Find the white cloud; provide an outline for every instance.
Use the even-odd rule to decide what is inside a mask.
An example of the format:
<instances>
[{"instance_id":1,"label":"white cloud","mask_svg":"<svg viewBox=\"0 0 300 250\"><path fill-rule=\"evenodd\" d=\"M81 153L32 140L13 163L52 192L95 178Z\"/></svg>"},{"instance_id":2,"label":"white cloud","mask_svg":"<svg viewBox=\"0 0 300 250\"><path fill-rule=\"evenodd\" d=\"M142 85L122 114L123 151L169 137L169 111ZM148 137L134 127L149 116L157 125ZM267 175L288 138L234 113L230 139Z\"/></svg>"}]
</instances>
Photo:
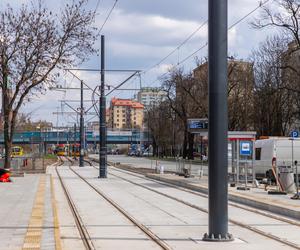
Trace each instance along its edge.
<instances>
[{"instance_id":1,"label":"white cloud","mask_svg":"<svg viewBox=\"0 0 300 250\"><path fill-rule=\"evenodd\" d=\"M119 1L103 30L106 37L106 67L110 69L130 68L139 69L146 69L158 62L172 51L194 31L203 22L207 19L207 1L201 1L191 0L187 1L155 0L149 1L132 0L128 1ZM268 32L252 30L248 23L260 12L257 11L230 30L228 36L229 53L236 55L241 58L247 58L253 48L266 37ZM159 65L142 77L143 85L160 84L154 80L160 75L168 71L170 67L183 60L207 42L207 25L205 25L193 38ZM36 112L44 119L50 119L55 121L55 117L49 118L49 114L59 105L58 100L64 97L64 92L50 92L28 106L25 110L33 109L41 105L45 105ZM229 11L228 22L229 26L258 6L259 0L229 0L228 13ZM100 84L100 77L99 73L84 72L80 71L75 74L93 87ZM100 7L96 22L98 27L101 26L113 1L104 1ZM106 74L106 83L116 85L129 76L125 74ZM207 46L182 64L188 70L195 66L194 57L207 56ZM61 79L61 84L71 87L78 87L80 83L69 74ZM83 67L92 68L99 68L101 58L95 56ZM79 91L73 90L66 93L65 98L78 100L80 96ZM116 91L114 95L124 97L131 97L134 92L122 91ZM127 83L124 87L138 86L140 80L136 79ZM85 92L85 98L90 99L90 92ZM16 5L19 0L13 0L12 4ZM61 4L61 1L56 0L55 2ZM10 0L3 0L4 4ZM98 47L101 42L97 42ZM91 3L97 2L91 0Z\"/></svg>"}]
</instances>

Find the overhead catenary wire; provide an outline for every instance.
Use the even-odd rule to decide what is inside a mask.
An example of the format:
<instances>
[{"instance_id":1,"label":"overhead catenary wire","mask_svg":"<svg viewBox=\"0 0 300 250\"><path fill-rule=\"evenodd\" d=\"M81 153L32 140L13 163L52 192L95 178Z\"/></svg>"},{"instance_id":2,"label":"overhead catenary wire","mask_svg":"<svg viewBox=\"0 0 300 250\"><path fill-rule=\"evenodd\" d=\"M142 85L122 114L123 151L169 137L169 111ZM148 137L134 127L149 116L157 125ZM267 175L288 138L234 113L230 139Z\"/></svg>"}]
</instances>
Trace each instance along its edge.
<instances>
[{"instance_id":1,"label":"overhead catenary wire","mask_svg":"<svg viewBox=\"0 0 300 250\"><path fill-rule=\"evenodd\" d=\"M197 27L197 29L192 32L187 38L174 49L168 54L152 66L150 67L142 73L146 73L148 72L154 68L158 66L173 54L177 51L193 37L194 35L208 23L208 19L201 24L201 25Z\"/></svg>"},{"instance_id":2,"label":"overhead catenary wire","mask_svg":"<svg viewBox=\"0 0 300 250\"><path fill-rule=\"evenodd\" d=\"M118 1L119 0L115 0L115 1L113 5L105 19L98 33L101 34L102 31L108 20L114 9L115 8Z\"/></svg>"},{"instance_id":3,"label":"overhead catenary wire","mask_svg":"<svg viewBox=\"0 0 300 250\"><path fill-rule=\"evenodd\" d=\"M258 6L257 6L252 10L242 17L228 27L228 31L235 27L236 26L248 17L266 4L272 0L265 0L264 2L260 1ZM190 54L182 60L177 63L177 65L173 65L173 68L175 68L182 64L192 57L207 46L209 42L205 42L202 46ZM152 85L157 81L164 77L165 76L170 73L170 70L155 78L157 79L152 83ZM144 71L145 73L149 71Z\"/></svg>"},{"instance_id":4,"label":"overhead catenary wire","mask_svg":"<svg viewBox=\"0 0 300 250\"><path fill-rule=\"evenodd\" d=\"M96 14L99 7L100 3L101 0L98 0L98 1L95 8L94 13Z\"/></svg>"}]
</instances>

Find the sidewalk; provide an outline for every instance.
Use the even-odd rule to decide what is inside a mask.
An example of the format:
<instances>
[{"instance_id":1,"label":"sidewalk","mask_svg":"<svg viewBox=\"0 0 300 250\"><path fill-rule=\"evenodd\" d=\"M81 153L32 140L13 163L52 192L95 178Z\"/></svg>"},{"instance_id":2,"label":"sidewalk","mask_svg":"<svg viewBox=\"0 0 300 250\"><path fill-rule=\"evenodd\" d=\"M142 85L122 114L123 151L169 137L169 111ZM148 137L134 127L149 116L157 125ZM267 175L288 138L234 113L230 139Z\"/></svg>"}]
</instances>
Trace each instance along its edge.
<instances>
[{"instance_id":1,"label":"sidewalk","mask_svg":"<svg viewBox=\"0 0 300 250\"><path fill-rule=\"evenodd\" d=\"M23 177L12 178L13 182L9 183L0 183L0 195L1 199L0 206L0 219L1 223L0 232L0 249L38 249L55 250L54 234L53 219L51 203L50 175L41 174L33 175L26 175Z\"/></svg>"}]
</instances>

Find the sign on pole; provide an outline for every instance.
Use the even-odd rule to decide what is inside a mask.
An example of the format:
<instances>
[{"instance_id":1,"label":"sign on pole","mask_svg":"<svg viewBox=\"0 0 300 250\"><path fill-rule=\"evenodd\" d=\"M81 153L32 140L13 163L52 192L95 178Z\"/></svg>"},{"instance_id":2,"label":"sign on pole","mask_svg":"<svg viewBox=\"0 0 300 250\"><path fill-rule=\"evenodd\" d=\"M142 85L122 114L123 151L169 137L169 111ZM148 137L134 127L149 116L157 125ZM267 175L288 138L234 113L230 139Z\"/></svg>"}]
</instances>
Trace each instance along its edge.
<instances>
[{"instance_id":1,"label":"sign on pole","mask_svg":"<svg viewBox=\"0 0 300 250\"><path fill-rule=\"evenodd\" d=\"M249 156L252 154L251 146L251 142L249 142L241 141L240 144L240 155Z\"/></svg>"},{"instance_id":2,"label":"sign on pole","mask_svg":"<svg viewBox=\"0 0 300 250\"><path fill-rule=\"evenodd\" d=\"M188 131L191 133L197 133L205 131L208 131L208 119L204 118L205 119L188 119Z\"/></svg>"},{"instance_id":3,"label":"sign on pole","mask_svg":"<svg viewBox=\"0 0 300 250\"><path fill-rule=\"evenodd\" d=\"M298 138L299 136L299 132L296 130L295 130L291 132L291 137L294 138Z\"/></svg>"}]
</instances>

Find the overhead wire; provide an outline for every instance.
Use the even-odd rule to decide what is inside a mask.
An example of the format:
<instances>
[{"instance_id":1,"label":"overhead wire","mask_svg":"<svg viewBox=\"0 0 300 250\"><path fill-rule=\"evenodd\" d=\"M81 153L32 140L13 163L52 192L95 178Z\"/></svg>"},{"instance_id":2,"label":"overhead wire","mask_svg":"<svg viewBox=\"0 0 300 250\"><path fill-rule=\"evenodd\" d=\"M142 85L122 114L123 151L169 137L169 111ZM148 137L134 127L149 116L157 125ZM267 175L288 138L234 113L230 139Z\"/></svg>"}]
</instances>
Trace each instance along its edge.
<instances>
[{"instance_id":1,"label":"overhead wire","mask_svg":"<svg viewBox=\"0 0 300 250\"><path fill-rule=\"evenodd\" d=\"M89 109L94 108L95 111L98 117L100 117L100 111L98 105L98 101L96 99L95 95L100 96L100 95L101 94L97 93L97 89L101 88L100 87L98 84L92 91L91 102L92 100L92 105ZM113 5L105 19L99 30L98 34L102 34L101 33L108 20L112 13L115 8L118 1L119 0L115 0L115 1ZM98 6L100 2L100 0L98 0L97 6L96 7L96 11L98 8Z\"/></svg>"},{"instance_id":2,"label":"overhead wire","mask_svg":"<svg viewBox=\"0 0 300 250\"><path fill-rule=\"evenodd\" d=\"M119 0L115 0L114 4L113 5L105 19L98 33L100 34L102 31L109 18L113 11L116 6L116 5L118 1Z\"/></svg>"},{"instance_id":3,"label":"overhead wire","mask_svg":"<svg viewBox=\"0 0 300 250\"><path fill-rule=\"evenodd\" d=\"M181 43L168 54L152 66L145 70L143 73L147 73L148 72L154 68L158 66L173 54L177 51L193 37L194 35L208 23L208 20L206 20L199 26L198 26L196 30L195 30Z\"/></svg>"},{"instance_id":4,"label":"overhead wire","mask_svg":"<svg viewBox=\"0 0 300 250\"><path fill-rule=\"evenodd\" d=\"M94 13L96 14L98 10L100 3L101 0L98 0L98 1L95 8Z\"/></svg>"},{"instance_id":5,"label":"overhead wire","mask_svg":"<svg viewBox=\"0 0 300 250\"><path fill-rule=\"evenodd\" d=\"M228 27L228 31L230 30L240 23L256 11L260 8L262 7L271 0L265 0L264 2L260 1L258 6L256 7L245 15L239 19L231 25ZM199 48L186 57L175 65L172 67L177 67L185 62L200 51L205 48L208 44L208 42L207 42L204 44ZM159 80L166 75L170 73L169 71L168 71L164 73L156 78L156 79L152 84Z\"/></svg>"}]
</instances>

